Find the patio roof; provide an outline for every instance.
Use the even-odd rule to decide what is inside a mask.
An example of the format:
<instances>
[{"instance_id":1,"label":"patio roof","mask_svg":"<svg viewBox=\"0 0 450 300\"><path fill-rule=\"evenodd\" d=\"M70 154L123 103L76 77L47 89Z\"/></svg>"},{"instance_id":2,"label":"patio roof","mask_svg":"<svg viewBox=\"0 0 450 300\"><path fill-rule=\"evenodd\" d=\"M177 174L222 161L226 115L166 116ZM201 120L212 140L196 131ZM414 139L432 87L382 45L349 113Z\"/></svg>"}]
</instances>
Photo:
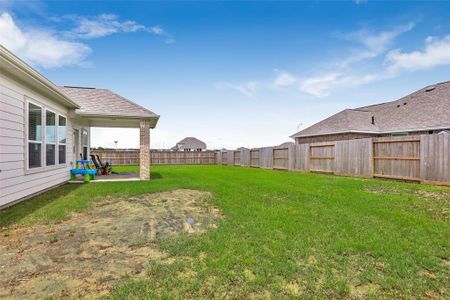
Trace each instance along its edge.
<instances>
[{"instance_id":1,"label":"patio roof","mask_svg":"<svg viewBox=\"0 0 450 300\"><path fill-rule=\"evenodd\" d=\"M139 120L150 120L150 127L154 129L160 116L153 112L107 89L94 88L90 87L82 87L64 86L59 88L81 107L76 110L76 114L82 117L89 118L91 126L106 127L139 127Z\"/></svg>"}]
</instances>

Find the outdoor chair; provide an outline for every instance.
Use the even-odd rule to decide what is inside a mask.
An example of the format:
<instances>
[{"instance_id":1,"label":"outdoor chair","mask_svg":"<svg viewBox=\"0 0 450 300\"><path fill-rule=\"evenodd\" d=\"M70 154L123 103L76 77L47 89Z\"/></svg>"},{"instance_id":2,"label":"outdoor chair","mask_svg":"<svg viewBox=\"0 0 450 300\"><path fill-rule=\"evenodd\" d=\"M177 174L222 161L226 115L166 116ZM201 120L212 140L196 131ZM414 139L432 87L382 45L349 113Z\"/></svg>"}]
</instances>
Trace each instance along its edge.
<instances>
[{"instance_id":1,"label":"outdoor chair","mask_svg":"<svg viewBox=\"0 0 450 300\"><path fill-rule=\"evenodd\" d=\"M90 154L91 158L96 168L100 174L105 175L109 175L111 172L111 167L109 163L107 162L104 164L103 165L98 155L96 155Z\"/></svg>"},{"instance_id":2,"label":"outdoor chair","mask_svg":"<svg viewBox=\"0 0 450 300\"><path fill-rule=\"evenodd\" d=\"M102 162L98 154L96 156L98 162L102 167L102 168L106 170L106 174L104 175L107 175L115 173L115 172L112 171L112 165L108 162L102 163Z\"/></svg>"}]
</instances>

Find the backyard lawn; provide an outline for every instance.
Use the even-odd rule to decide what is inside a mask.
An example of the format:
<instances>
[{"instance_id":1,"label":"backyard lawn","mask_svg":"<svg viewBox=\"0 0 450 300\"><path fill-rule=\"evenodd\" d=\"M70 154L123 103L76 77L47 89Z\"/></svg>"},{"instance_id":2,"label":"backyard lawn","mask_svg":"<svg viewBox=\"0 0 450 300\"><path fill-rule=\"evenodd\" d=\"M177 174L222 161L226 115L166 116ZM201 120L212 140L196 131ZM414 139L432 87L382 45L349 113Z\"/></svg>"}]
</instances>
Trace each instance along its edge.
<instances>
[{"instance_id":1,"label":"backyard lawn","mask_svg":"<svg viewBox=\"0 0 450 300\"><path fill-rule=\"evenodd\" d=\"M157 238L155 245L164 255L146 257L145 276L136 277L131 274L113 283L110 293L102 296L118 299L129 298L229 298L233 299L256 298L278 299L283 298L417 298L450 299L449 279L450 275L450 188L380 180L348 178L323 175L222 166L154 166L152 170L152 180L148 182L125 182L67 185L57 188L0 213L0 227L3 238L14 236L17 228L41 226L55 226L74 216L73 211L79 218L105 199L139 199L139 195L175 190L197 190L210 192L212 196L206 201L221 212L215 224L201 234L189 234L185 233ZM49 243L55 248L65 237L55 235ZM118 171L137 171L137 167L118 167Z\"/></svg>"}]
</instances>

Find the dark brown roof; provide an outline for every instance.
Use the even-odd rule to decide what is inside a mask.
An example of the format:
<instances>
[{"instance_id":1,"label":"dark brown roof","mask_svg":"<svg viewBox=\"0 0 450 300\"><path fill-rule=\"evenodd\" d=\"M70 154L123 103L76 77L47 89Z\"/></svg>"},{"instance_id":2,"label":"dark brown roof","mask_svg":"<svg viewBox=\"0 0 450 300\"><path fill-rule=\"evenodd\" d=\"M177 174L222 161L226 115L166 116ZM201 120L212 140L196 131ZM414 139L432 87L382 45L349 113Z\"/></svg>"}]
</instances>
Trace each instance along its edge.
<instances>
[{"instance_id":1,"label":"dark brown roof","mask_svg":"<svg viewBox=\"0 0 450 300\"><path fill-rule=\"evenodd\" d=\"M187 137L177 143L173 148L172 146L172 150L192 149L206 149L206 144L198 139L194 137Z\"/></svg>"},{"instance_id":2,"label":"dark brown roof","mask_svg":"<svg viewBox=\"0 0 450 300\"><path fill-rule=\"evenodd\" d=\"M75 111L81 115L92 115L107 116L124 117L147 118L158 118L159 116L147 109L113 92L107 89L90 88L80 87L73 87L65 86L59 88L75 102L81 107Z\"/></svg>"},{"instance_id":3,"label":"dark brown roof","mask_svg":"<svg viewBox=\"0 0 450 300\"><path fill-rule=\"evenodd\" d=\"M367 106L354 109L347 109L336 114L309 127L291 136L296 137L322 135L352 132L381 133L393 132L414 131L450 128L450 81L440 83L426 87L400 99L395 101ZM372 116L374 123L372 125Z\"/></svg>"}]
</instances>

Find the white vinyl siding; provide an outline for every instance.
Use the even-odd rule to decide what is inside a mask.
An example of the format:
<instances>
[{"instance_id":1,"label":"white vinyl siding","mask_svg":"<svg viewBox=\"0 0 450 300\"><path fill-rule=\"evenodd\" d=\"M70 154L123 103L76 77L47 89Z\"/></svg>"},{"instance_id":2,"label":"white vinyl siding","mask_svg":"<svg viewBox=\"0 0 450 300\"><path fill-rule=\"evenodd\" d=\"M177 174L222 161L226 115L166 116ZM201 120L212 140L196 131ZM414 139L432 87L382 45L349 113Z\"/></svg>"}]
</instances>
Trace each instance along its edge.
<instances>
[{"instance_id":1,"label":"white vinyl siding","mask_svg":"<svg viewBox=\"0 0 450 300\"><path fill-rule=\"evenodd\" d=\"M79 121L67 118L69 112L67 108L46 98L17 82L0 74L0 188L0 207L5 205L67 181L70 177L69 173L71 164L74 165L67 155L67 149L72 149L72 134L73 122L79 122ZM45 125L45 109L47 108L56 113L56 124L58 124L58 114L66 119L66 162L59 165L58 152L56 151L55 165L51 166L45 167L45 163L44 152L42 155L42 167L38 168L28 169L28 160L27 153L28 149L27 124L27 115L28 109L26 104L30 101L44 108L42 121ZM56 144L58 144L58 134L56 134ZM45 131L43 131L43 140L45 140ZM86 126L86 124L80 124L80 126ZM43 153L46 148L42 148Z\"/></svg>"}]
</instances>

